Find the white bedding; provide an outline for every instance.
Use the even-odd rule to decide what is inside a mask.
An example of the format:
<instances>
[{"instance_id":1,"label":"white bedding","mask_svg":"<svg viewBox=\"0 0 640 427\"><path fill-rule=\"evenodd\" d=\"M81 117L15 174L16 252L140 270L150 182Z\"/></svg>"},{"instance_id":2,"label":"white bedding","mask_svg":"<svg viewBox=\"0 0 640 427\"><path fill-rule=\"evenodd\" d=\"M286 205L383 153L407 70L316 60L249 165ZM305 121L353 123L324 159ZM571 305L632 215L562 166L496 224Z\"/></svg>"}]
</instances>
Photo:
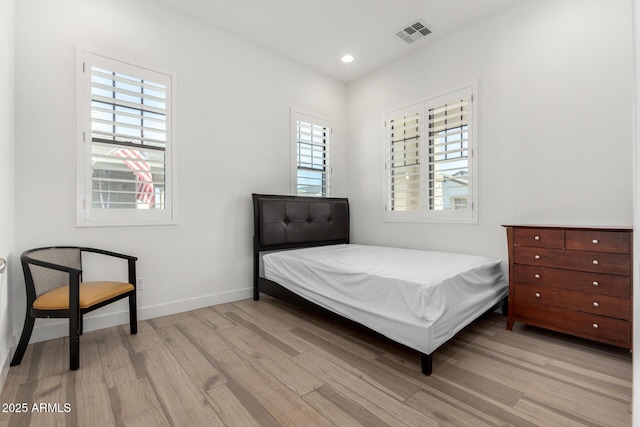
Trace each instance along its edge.
<instances>
[{"instance_id":1,"label":"white bedding","mask_svg":"<svg viewBox=\"0 0 640 427\"><path fill-rule=\"evenodd\" d=\"M316 247L270 253L263 256L264 277L321 306L366 326L396 341L428 355L480 315L502 300L507 294L508 284L503 275L499 260L480 256L384 247L348 244Z\"/></svg>"}]
</instances>

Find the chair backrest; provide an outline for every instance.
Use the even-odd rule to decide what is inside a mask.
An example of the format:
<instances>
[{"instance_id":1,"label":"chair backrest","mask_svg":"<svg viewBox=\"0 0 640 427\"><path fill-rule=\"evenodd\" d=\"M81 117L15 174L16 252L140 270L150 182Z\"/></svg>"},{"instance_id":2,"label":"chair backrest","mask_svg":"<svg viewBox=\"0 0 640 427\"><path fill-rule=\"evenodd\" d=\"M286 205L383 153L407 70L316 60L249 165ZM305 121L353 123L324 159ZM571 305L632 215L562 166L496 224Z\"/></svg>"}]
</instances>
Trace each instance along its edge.
<instances>
[{"instance_id":1,"label":"chair backrest","mask_svg":"<svg viewBox=\"0 0 640 427\"><path fill-rule=\"evenodd\" d=\"M34 259L72 268L81 269L81 254L79 248L67 247L52 247L37 249L25 252L27 256ZM33 283L36 298L44 293L59 287L68 285L69 274L65 272L30 264L27 264L22 267L28 268L33 279ZM30 284L25 271L25 278L28 287Z\"/></svg>"}]
</instances>

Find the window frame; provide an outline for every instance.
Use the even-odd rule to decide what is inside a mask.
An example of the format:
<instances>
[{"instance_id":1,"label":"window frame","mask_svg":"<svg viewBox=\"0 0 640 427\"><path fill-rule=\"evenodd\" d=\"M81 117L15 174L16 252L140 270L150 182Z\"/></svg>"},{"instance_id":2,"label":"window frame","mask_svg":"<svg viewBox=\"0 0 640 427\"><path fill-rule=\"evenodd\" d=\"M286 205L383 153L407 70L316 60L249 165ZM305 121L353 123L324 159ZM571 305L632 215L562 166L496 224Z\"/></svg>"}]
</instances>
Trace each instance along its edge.
<instances>
[{"instance_id":1,"label":"window frame","mask_svg":"<svg viewBox=\"0 0 640 427\"><path fill-rule=\"evenodd\" d=\"M173 225L177 223L176 195L177 185L177 78L175 73L164 71L140 65L135 61L125 60L118 56L100 52L95 49L77 46L76 51L76 168L77 172L76 223L78 227L125 226L162 225ZM92 149L93 145L92 130L92 74L91 65L101 66L112 71L154 81L160 80L168 82L166 92L166 141L164 149L165 156L164 209L101 209L93 207L92 196L93 186ZM123 144L122 148L130 148Z\"/></svg>"},{"instance_id":2,"label":"window frame","mask_svg":"<svg viewBox=\"0 0 640 427\"><path fill-rule=\"evenodd\" d=\"M331 120L315 114L311 114L292 108L291 111L291 194L296 195L316 197L331 197L332 171L331 149L333 129ZM322 127L328 130L324 144L323 158L325 163L323 172L324 176L322 188L322 195L317 195L309 193L302 193L298 191L298 170L300 169L298 161L299 154L298 151L298 122L300 121Z\"/></svg>"},{"instance_id":3,"label":"window frame","mask_svg":"<svg viewBox=\"0 0 640 427\"><path fill-rule=\"evenodd\" d=\"M383 188L383 218L385 222L413 222L438 223L478 224L478 172L477 95L476 91L477 83L473 82L458 89L450 91L396 108L390 109L385 113L383 155L384 155L383 176L384 183ZM467 128L468 140L467 144L468 158L468 205L467 209L450 209L436 210L430 209L429 204L430 193L433 189L429 183L430 174L429 165L430 157L429 150L431 146L429 134L429 109L462 97L468 97L469 101L467 115L468 123ZM399 117L412 111L419 115L419 171L420 201L419 206L414 210L391 210L393 186L392 181L391 121L395 117Z\"/></svg>"}]
</instances>

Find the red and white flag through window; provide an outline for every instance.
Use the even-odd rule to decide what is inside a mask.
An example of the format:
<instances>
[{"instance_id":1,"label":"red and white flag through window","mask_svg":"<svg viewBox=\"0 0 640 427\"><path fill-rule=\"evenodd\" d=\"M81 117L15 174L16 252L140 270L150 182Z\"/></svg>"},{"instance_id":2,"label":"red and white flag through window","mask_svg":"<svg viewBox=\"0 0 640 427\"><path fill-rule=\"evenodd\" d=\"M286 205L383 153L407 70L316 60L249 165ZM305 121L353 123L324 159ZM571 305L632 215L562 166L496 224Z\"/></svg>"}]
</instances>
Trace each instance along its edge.
<instances>
[{"instance_id":1,"label":"red and white flag through window","mask_svg":"<svg viewBox=\"0 0 640 427\"><path fill-rule=\"evenodd\" d=\"M154 204L155 196L153 181L153 177L150 165L145 154L138 150L133 149L122 148L116 151L116 155L124 159L125 165L135 173L137 179L136 194L136 199L142 203L148 204L151 208Z\"/></svg>"}]
</instances>

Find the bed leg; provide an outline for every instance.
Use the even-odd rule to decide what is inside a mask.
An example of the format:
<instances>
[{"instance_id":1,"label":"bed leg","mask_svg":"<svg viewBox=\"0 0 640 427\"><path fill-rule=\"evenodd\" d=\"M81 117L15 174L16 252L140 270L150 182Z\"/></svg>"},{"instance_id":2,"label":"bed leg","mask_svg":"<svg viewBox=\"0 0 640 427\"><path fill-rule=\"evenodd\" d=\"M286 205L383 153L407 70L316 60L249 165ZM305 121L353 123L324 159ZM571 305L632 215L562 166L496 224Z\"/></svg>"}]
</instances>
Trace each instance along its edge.
<instances>
[{"instance_id":1,"label":"bed leg","mask_svg":"<svg viewBox=\"0 0 640 427\"><path fill-rule=\"evenodd\" d=\"M253 277L253 300L258 302L259 298L259 289L258 285L259 279L259 253L255 249L255 236L254 238L254 242Z\"/></svg>"},{"instance_id":2,"label":"bed leg","mask_svg":"<svg viewBox=\"0 0 640 427\"><path fill-rule=\"evenodd\" d=\"M427 376L430 376L432 373L432 354L421 354L421 363L422 373Z\"/></svg>"},{"instance_id":3,"label":"bed leg","mask_svg":"<svg viewBox=\"0 0 640 427\"><path fill-rule=\"evenodd\" d=\"M504 316L508 316L508 309L509 307L508 296L506 296L503 301L502 308L502 313Z\"/></svg>"}]
</instances>

